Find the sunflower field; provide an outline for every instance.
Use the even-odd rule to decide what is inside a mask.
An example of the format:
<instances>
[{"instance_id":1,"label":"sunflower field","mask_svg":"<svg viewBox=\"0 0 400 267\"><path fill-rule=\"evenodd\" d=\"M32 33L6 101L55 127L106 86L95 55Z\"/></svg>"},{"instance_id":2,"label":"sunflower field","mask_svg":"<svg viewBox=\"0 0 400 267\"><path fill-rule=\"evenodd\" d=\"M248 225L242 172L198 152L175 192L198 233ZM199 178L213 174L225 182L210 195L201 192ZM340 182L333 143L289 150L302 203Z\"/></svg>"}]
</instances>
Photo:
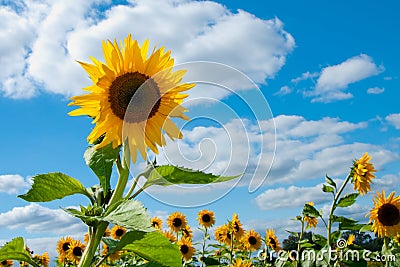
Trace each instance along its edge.
<instances>
[{"instance_id":1,"label":"sunflower field","mask_svg":"<svg viewBox=\"0 0 400 267\"><path fill-rule=\"evenodd\" d=\"M95 126L87 138L89 145L84 154L86 165L98 176L99 184L87 188L78 180L60 172L53 172L35 175L30 190L19 197L29 202L47 202L77 194L87 197L87 203L81 204L79 209L73 208L63 209L70 215L80 219L87 226L88 232L78 240L67 234L57 242L58 259L50 259L48 252L41 255L34 254L21 237L16 237L0 248L0 266L75 266L82 267L119 266L168 267L191 266L353 266L400 266L400 197L394 192L377 192L368 215L369 223L361 224L351 218L337 215L337 210L355 204L357 200L370 191L376 171L368 152L350 164L350 171L342 184L337 184L335 180L327 175L321 190L332 197L329 213L325 214L315 206L311 199L293 219L298 223L298 231L288 232L295 239L295 249L288 250L278 238L273 229L266 227L262 233L252 229L245 229L237 213L232 212L232 217L222 224L216 225L216 215L212 210L204 209L198 211L197 225L189 225L185 214L179 211L171 213L165 221L157 217L149 218L145 206L135 198L147 188L154 185L195 184L223 183L241 176L223 176L171 165L159 165L155 162L147 162L146 168L133 178L132 184L127 186L132 164L140 157L146 160L148 149L158 155L159 148L166 145L165 135L174 140L184 137L171 118L189 120L185 114L187 110L181 104L188 95L186 91L194 87L195 83L181 83L186 71L173 71L174 61L170 51L165 51L164 47L154 48L148 57L150 45L148 39L141 45L129 35L121 43L104 41L102 45L105 63L91 57L92 63L79 62L91 79L92 84L85 88L86 94L72 97L70 105L79 107L70 112L71 116L87 116L93 119ZM378 251L370 251L355 242L355 236L348 231L373 233L384 242ZM110 179L113 171L117 172L118 179L115 188L111 187ZM203 237L197 240L193 238L193 228L198 228ZM316 229L319 224L325 230L324 234L317 233ZM146 183L139 185L139 178L144 178ZM353 193L343 194L351 189Z\"/></svg>"}]
</instances>

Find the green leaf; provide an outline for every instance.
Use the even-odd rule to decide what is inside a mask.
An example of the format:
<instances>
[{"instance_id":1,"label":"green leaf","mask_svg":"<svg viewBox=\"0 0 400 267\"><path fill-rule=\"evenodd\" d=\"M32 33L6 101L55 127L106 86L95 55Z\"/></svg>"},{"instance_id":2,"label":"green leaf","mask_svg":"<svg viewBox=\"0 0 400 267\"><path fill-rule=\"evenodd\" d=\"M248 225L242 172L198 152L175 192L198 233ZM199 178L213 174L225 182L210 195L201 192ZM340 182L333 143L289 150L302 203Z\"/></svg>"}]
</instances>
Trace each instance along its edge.
<instances>
[{"instance_id":1,"label":"green leaf","mask_svg":"<svg viewBox=\"0 0 400 267\"><path fill-rule=\"evenodd\" d=\"M182 267L181 256L178 245L171 243L168 238L167 238L157 231L145 233L136 231L126 233L120 242L125 242L132 239L132 241L122 249L132 251L138 255L149 261L161 264L161 266L176 267ZM126 235L127 237L123 240Z\"/></svg>"},{"instance_id":2,"label":"green leaf","mask_svg":"<svg viewBox=\"0 0 400 267\"><path fill-rule=\"evenodd\" d=\"M77 180L65 174L58 172L54 172L56 173L40 174L33 177L33 184L30 190L25 194L17 196L29 202L45 202L52 201L56 199L61 199L67 196L75 194L82 194L88 196L91 200L91 196L84 186Z\"/></svg>"},{"instance_id":3,"label":"green leaf","mask_svg":"<svg viewBox=\"0 0 400 267\"><path fill-rule=\"evenodd\" d=\"M11 241L7 243L2 247L0 249L0 262L4 261L5 260L10 260L23 261L28 263L36 267L38 267L38 266L32 259L29 252L26 249L25 241L22 237L19 237L15 238Z\"/></svg>"},{"instance_id":4,"label":"green leaf","mask_svg":"<svg viewBox=\"0 0 400 267\"><path fill-rule=\"evenodd\" d=\"M308 242L302 242L300 245L301 248L309 248L314 246L315 245Z\"/></svg>"},{"instance_id":5,"label":"green leaf","mask_svg":"<svg viewBox=\"0 0 400 267\"><path fill-rule=\"evenodd\" d=\"M364 225L360 228L359 232L372 232L372 228L371 230L372 224L362 224Z\"/></svg>"},{"instance_id":6,"label":"green leaf","mask_svg":"<svg viewBox=\"0 0 400 267\"><path fill-rule=\"evenodd\" d=\"M317 251L317 254L316 259L318 259L316 262L316 266L319 267L325 267L330 265L330 249L327 244L319 251Z\"/></svg>"},{"instance_id":7,"label":"green leaf","mask_svg":"<svg viewBox=\"0 0 400 267\"><path fill-rule=\"evenodd\" d=\"M93 146L88 147L84 154L84 158L86 163L93 171L99 179L101 185L104 191L104 194L106 194L110 187L110 179L112 171L113 165L119 155L120 147L113 148L111 143L101 148L97 149Z\"/></svg>"},{"instance_id":8,"label":"green leaf","mask_svg":"<svg viewBox=\"0 0 400 267\"><path fill-rule=\"evenodd\" d=\"M323 185L322 191L325 192L330 193L334 193L334 189L335 191L334 187L324 184Z\"/></svg>"},{"instance_id":9,"label":"green leaf","mask_svg":"<svg viewBox=\"0 0 400 267\"><path fill-rule=\"evenodd\" d=\"M337 204L338 207L347 207L353 205L356 201L357 198L359 194L357 193L352 193L340 198Z\"/></svg>"},{"instance_id":10,"label":"green leaf","mask_svg":"<svg viewBox=\"0 0 400 267\"><path fill-rule=\"evenodd\" d=\"M321 216L320 212L313 206L306 203L304 206L302 213L304 215L309 217L313 217L317 218Z\"/></svg>"},{"instance_id":11,"label":"green leaf","mask_svg":"<svg viewBox=\"0 0 400 267\"><path fill-rule=\"evenodd\" d=\"M146 232L154 231L154 229L151 225L150 220L143 205L139 201L135 200L125 200L118 202L106 212L102 219L102 220L110 222L117 225L122 226L128 229L141 231Z\"/></svg>"},{"instance_id":12,"label":"green leaf","mask_svg":"<svg viewBox=\"0 0 400 267\"><path fill-rule=\"evenodd\" d=\"M317 244L321 246L322 247L326 245L327 241L325 237L319 234L314 234L313 232L312 237L312 241Z\"/></svg>"},{"instance_id":13,"label":"green leaf","mask_svg":"<svg viewBox=\"0 0 400 267\"><path fill-rule=\"evenodd\" d=\"M325 177L325 180L327 183L335 188L336 188L336 184L332 178L330 178L327 174Z\"/></svg>"},{"instance_id":14,"label":"green leaf","mask_svg":"<svg viewBox=\"0 0 400 267\"><path fill-rule=\"evenodd\" d=\"M353 219L342 216L338 216L334 215L333 214L332 219L335 222L350 224L353 224L359 222Z\"/></svg>"},{"instance_id":15,"label":"green leaf","mask_svg":"<svg viewBox=\"0 0 400 267\"><path fill-rule=\"evenodd\" d=\"M216 183L228 181L236 178L241 175L233 176L220 176L202 172L202 171L193 170L181 167L174 166L170 165L164 165L156 167L152 170L144 186L146 188L152 185L156 185L167 186L175 184L203 184Z\"/></svg>"}]
</instances>

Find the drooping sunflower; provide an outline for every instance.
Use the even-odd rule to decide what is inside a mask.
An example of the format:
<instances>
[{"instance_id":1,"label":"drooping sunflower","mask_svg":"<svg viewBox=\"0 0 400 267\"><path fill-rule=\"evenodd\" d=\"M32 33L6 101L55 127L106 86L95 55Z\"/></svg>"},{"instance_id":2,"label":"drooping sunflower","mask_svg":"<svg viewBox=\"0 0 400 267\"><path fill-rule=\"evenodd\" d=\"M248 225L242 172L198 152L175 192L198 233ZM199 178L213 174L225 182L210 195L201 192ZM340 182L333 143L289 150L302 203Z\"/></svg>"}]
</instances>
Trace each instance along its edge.
<instances>
[{"instance_id":1,"label":"drooping sunflower","mask_svg":"<svg viewBox=\"0 0 400 267\"><path fill-rule=\"evenodd\" d=\"M183 213L179 212L175 212L171 214L170 214L167 220L167 223L170 229L177 233L183 228L186 227L187 223L187 221L186 217Z\"/></svg>"},{"instance_id":2,"label":"drooping sunflower","mask_svg":"<svg viewBox=\"0 0 400 267\"><path fill-rule=\"evenodd\" d=\"M275 234L274 230L270 229L267 229L266 232L266 238L265 236L266 245L276 252L280 251L282 249L278 240L278 239Z\"/></svg>"},{"instance_id":3,"label":"drooping sunflower","mask_svg":"<svg viewBox=\"0 0 400 267\"><path fill-rule=\"evenodd\" d=\"M159 230L162 229L163 222L160 218L156 217L152 218L151 219L151 224L153 228L154 226L154 228Z\"/></svg>"},{"instance_id":4,"label":"drooping sunflower","mask_svg":"<svg viewBox=\"0 0 400 267\"><path fill-rule=\"evenodd\" d=\"M252 230L247 231L244 236L243 235L242 241L246 249L253 251L260 249L260 247L262 246L261 235L260 237L259 233L255 232L254 229L250 229Z\"/></svg>"},{"instance_id":5,"label":"drooping sunflower","mask_svg":"<svg viewBox=\"0 0 400 267\"><path fill-rule=\"evenodd\" d=\"M84 88L90 94L72 97L72 102L68 105L81 106L68 114L73 116L86 115L92 117L96 125L88 137L89 143L94 144L102 137L101 143L95 147L99 148L111 143L115 149L123 143L123 124L127 132L127 136L133 162L135 162L138 150L145 160L147 147L158 154L158 146L162 146L166 144L162 131L166 133L171 139L182 138L182 134L171 120L172 116L188 120L188 116L184 115L187 110L180 105L187 95L180 93L192 88L195 84L182 84L181 81L186 71L182 70L173 72L174 60L170 55L171 51L165 52L164 47L154 50L148 58L149 43L148 39L140 47L137 41L129 34L119 46L116 41L103 41L102 45L105 64L92 57L93 64L79 62L89 75L94 84Z\"/></svg>"},{"instance_id":6,"label":"drooping sunflower","mask_svg":"<svg viewBox=\"0 0 400 267\"><path fill-rule=\"evenodd\" d=\"M230 227L228 224L223 224L215 229L214 234L215 238L219 243L228 245L230 246L232 242L232 237Z\"/></svg>"},{"instance_id":7,"label":"drooping sunflower","mask_svg":"<svg viewBox=\"0 0 400 267\"><path fill-rule=\"evenodd\" d=\"M117 239L120 240L127 231L126 228L122 227L123 226L114 225L112 229L111 230L111 236L113 239Z\"/></svg>"},{"instance_id":8,"label":"drooping sunflower","mask_svg":"<svg viewBox=\"0 0 400 267\"><path fill-rule=\"evenodd\" d=\"M198 219L199 224L206 228L208 228L212 227L215 223L215 219L214 212L207 210L201 210L198 214L197 221Z\"/></svg>"},{"instance_id":9,"label":"drooping sunflower","mask_svg":"<svg viewBox=\"0 0 400 267\"><path fill-rule=\"evenodd\" d=\"M68 257L69 247L72 241L73 241L72 237L68 236L64 237L58 240L57 245L57 251L59 255L59 260L63 262L64 262L67 257Z\"/></svg>"},{"instance_id":10,"label":"drooping sunflower","mask_svg":"<svg viewBox=\"0 0 400 267\"><path fill-rule=\"evenodd\" d=\"M244 235L244 231L242 227L242 225L237 214L235 212L232 217L231 226L232 228L232 232L235 237L235 238L239 239Z\"/></svg>"},{"instance_id":11,"label":"drooping sunflower","mask_svg":"<svg viewBox=\"0 0 400 267\"><path fill-rule=\"evenodd\" d=\"M354 234L350 234L347 239L347 246L352 245L353 244L355 239L355 235Z\"/></svg>"},{"instance_id":12,"label":"drooping sunflower","mask_svg":"<svg viewBox=\"0 0 400 267\"><path fill-rule=\"evenodd\" d=\"M242 260L241 258L237 259L229 266L232 267L249 267L253 266L251 261L246 260Z\"/></svg>"},{"instance_id":13,"label":"drooping sunflower","mask_svg":"<svg viewBox=\"0 0 400 267\"><path fill-rule=\"evenodd\" d=\"M0 262L0 266L2 267L6 267L13 266L13 261L11 260L4 260Z\"/></svg>"},{"instance_id":14,"label":"drooping sunflower","mask_svg":"<svg viewBox=\"0 0 400 267\"><path fill-rule=\"evenodd\" d=\"M316 228L316 227L318 223L318 218L312 216L304 215L304 217L303 218L306 223L306 229L312 228ZM314 206L314 202L307 202L306 204L311 205L309 206Z\"/></svg>"},{"instance_id":15,"label":"drooping sunflower","mask_svg":"<svg viewBox=\"0 0 400 267\"><path fill-rule=\"evenodd\" d=\"M194 254L195 250L193 246L192 247L192 242L188 239L184 237L182 237L178 243L180 252L181 252L182 257L186 262L191 260Z\"/></svg>"},{"instance_id":16,"label":"drooping sunflower","mask_svg":"<svg viewBox=\"0 0 400 267\"><path fill-rule=\"evenodd\" d=\"M118 252L111 253L107 258L112 262L114 262L120 259L122 255L122 251L116 251ZM108 254L109 252L109 248L104 242L103 245L102 256L104 256Z\"/></svg>"},{"instance_id":17,"label":"drooping sunflower","mask_svg":"<svg viewBox=\"0 0 400 267\"><path fill-rule=\"evenodd\" d=\"M395 196L395 192L392 192L386 199L384 189L381 195L378 191L374 199L374 208L366 215L370 217L370 222L374 222L371 228L379 237L391 237L397 235L400 231L400 196Z\"/></svg>"},{"instance_id":18,"label":"drooping sunflower","mask_svg":"<svg viewBox=\"0 0 400 267\"><path fill-rule=\"evenodd\" d=\"M193 232L188 224L187 226L186 224L186 226L181 229L181 230L183 237L187 238L187 239L191 240L193 236Z\"/></svg>"},{"instance_id":19,"label":"drooping sunflower","mask_svg":"<svg viewBox=\"0 0 400 267\"><path fill-rule=\"evenodd\" d=\"M372 157L368 155L367 151L360 159L354 162L353 169L353 178L352 180L354 184L354 189L358 191L360 195L364 195L365 194L371 190L370 185L375 176L373 173L376 172L376 171L373 165L370 161Z\"/></svg>"},{"instance_id":20,"label":"drooping sunflower","mask_svg":"<svg viewBox=\"0 0 400 267\"><path fill-rule=\"evenodd\" d=\"M72 240L72 241L69 246L68 257L68 259L76 263L78 263L80 260L82 256L85 249L85 245L79 240Z\"/></svg>"},{"instance_id":21,"label":"drooping sunflower","mask_svg":"<svg viewBox=\"0 0 400 267\"><path fill-rule=\"evenodd\" d=\"M177 241L176 235L173 235L175 234L171 231L162 231L162 234L169 239L171 243L173 243Z\"/></svg>"}]
</instances>

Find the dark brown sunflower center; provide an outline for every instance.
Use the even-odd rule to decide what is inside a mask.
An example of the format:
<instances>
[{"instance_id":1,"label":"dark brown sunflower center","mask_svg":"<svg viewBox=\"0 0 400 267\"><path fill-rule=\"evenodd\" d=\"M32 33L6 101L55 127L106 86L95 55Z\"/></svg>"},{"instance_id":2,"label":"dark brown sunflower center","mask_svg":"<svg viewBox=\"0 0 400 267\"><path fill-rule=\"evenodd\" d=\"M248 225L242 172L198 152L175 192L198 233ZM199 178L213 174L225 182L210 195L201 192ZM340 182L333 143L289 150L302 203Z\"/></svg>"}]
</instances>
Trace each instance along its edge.
<instances>
[{"instance_id":1,"label":"dark brown sunflower center","mask_svg":"<svg viewBox=\"0 0 400 267\"><path fill-rule=\"evenodd\" d=\"M274 247L275 249L276 243L274 239L270 237L269 240L269 241L273 248Z\"/></svg>"},{"instance_id":2,"label":"dark brown sunflower center","mask_svg":"<svg viewBox=\"0 0 400 267\"><path fill-rule=\"evenodd\" d=\"M392 226L397 225L400 221L400 213L396 206L392 204L386 203L381 206L378 211L378 218L380 223L384 226Z\"/></svg>"},{"instance_id":3,"label":"dark brown sunflower center","mask_svg":"<svg viewBox=\"0 0 400 267\"><path fill-rule=\"evenodd\" d=\"M68 251L69 250L69 246L70 244L71 243L67 242L63 244L62 247L63 251Z\"/></svg>"},{"instance_id":4,"label":"dark brown sunflower center","mask_svg":"<svg viewBox=\"0 0 400 267\"><path fill-rule=\"evenodd\" d=\"M180 246L180 250L182 254L187 254L189 251L189 247L186 245L184 244Z\"/></svg>"},{"instance_id":5,"label":"dark brown sunflower center","mask_svg":"<svg viewBox=\"0 0 400 267\"><path fill-rule=\"evenodd\" d=\"M234 222L234 231L237 232L240 230L239 225L237 222Z\"/></svg>"},{"instance_id":6,"label":"dark brown sunflower center","mask_svg":"<svg viewBox=\"0 0 400 267\"><path fill-rule=\"evenodd\" d=\"M116 235L116 236L120 237L124 235L124 233L125 233L123 229L117 229L115 233Z\"/></svg>"},{"instance_id":7,"label":"dark brown sunflower center","mask_svg":"<svg viewBox=\"0 0 400 267\"><path fill-rule=\"evenodd\" d=\"M116 78L112 83L109 89L109 95L108 100L110 104L112 112L119 118L133 123L142 122L155 115L160 105L160 92L158 87L154 80L145 75L138 72L124 74Z\"/></svg>"},{"instance_id":8,"label":"dark brown sunflower center","mask_svg":"<svg viewBox=\"0 0 400 267\"><path fill-rule=\"evenodd\" d=\"M73 255L77 257L81 257L83 253L82 248L80 247L74 247L72 253L73 251Z\"/></svg>"},{"instance_id":9,"label":"dark brown sunflower center","mask_svg":"<svg viewBox=\"0 0 400 267\"><path fill-rule=\"evenodd\" d=\"M174 218L172 223L174 227L180 227L182 224L182 220L179 218Z\"/></svg>"},{"instance_id":10,"label":"dark brown sunflower center","mask_svg":"<svg viewBox=\"0 0 400 267\"><path fill-rule=\"evenodd\" d=\"M211 220L211 218L209 214L204 214L202 217L202 221L206 223L210 222Z\"/></svg>"},{"instance_id":11,"label":"dark brown sunflower center","mask_svg":"<svg viewBox=\"0 0 400 267\"><path fill-rule=\"evenodd\" d=\"M1 265L4 266L7 264L7 260L5 260L1 262Z\"/></svg>"},{"instance_id":12,"label":"dark brown sunflower center","mask_svg":"<svg viewBox=\"0 0 400 267\"><path fill-rule=\"evenodd\" d=\"M154 221L152 223L153 228L154 227L159 227L159 226L158 222Z\"/></svg>"},{"instance_id":13,"label":"dark brown sunflower center","mask_svg":"<svg viewBox=\"0 0 400 267\"><path fill-rule=\"evenodd\" d=\"M250 236L248 239L249 244L254 245L256 245L257 244L257 240L254 236Z\"/></svg>"}]
</instances>

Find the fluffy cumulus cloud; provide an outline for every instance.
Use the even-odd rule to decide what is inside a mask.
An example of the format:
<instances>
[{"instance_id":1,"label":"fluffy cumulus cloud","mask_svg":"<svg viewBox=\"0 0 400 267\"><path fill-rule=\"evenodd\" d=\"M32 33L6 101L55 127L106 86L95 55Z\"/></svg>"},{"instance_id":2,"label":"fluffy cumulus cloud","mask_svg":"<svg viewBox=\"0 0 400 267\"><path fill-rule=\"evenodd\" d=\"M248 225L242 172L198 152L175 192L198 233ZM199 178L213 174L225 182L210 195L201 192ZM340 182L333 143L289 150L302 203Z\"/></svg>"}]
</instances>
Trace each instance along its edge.
<instances>
[{"instance_id":1,"label":"fluffy cumulus cloud","mask_svg":"<svg viewBox=\"0 0 400 267\"><path fill-rule=\"evenodd\" d=\"M2 65L7 65L7 69L0 74L0 90L4 96L16 98L32 97L40 91L61 94L68 96L82 92L80 89L90 83L85 73L74 60L88 61L91 55L102 59L101 40L108 39L122 39L130 33L141 42L149 37L152 45L163 45L172 51L177 63L200 60L210 60L230 65L249 75L256 83L263 83L269 78L273 78L276 73L285 63L286 56L294 49L294 38L284 30L283 23L277 18L264 20L242 10L232 12L222 5L213 1L161 0L148 1L142 0L134 0L119 5L100 0L58 1L19 0L0 6L0 12L2 19L1 36L9 41L0 44L1 58Z\"/></svg>"},{"instance_id":2,"label":"fluffy cumulus cloud","mask_svg":"<svg viewBox=\"0 0 400 267\"><path fill-rule=\"evenodd\" d=\"M293 89L288 86L282 86L280 89L280 90L273 94L275 95L282 96L287 95L293 92Z\"/></svg>"},{"instance_id":3,"label":"fluffy cumulus cloud","mask_svg":"<svg viewBox=\"0 0 400 267\"><path fill-rule=\"evenodd\" d=\"M391 114L385 117L386 121L393 125L396 129L400 129L400 113L396 113L398 114Z\"/></svg>"},{"instance_id":4,"label":"fluffy cumulus cloud","mask_svg":"<svg viewBox=\"0 0 400 267\"><path fill-rule=\"evenodd\" d=\"M3 193L12 194L17 194L23 189L27 189L25 188L29 187L29 183L21 176L17 174L14 174L10 175L0 175L0 193L3 192Z\"/></svg>"},{"instance_id":5,"label":"fluffy cumulus cloud","mask_svg":"<svg viewBox=\"0 0 400 267\"><path fill-rule=\"evenodd\" d=\"M339 64L325 67L319 72L309 73L311 72L305 72L300 76L291 80L292 83L296 84L305 80L311 80L313 83L312 89L303 92L305 96L312 98L311 102L324 102L324 103L348 99L353 97L352 93L348 92L349 85L360 81L369 77L377 75L384 71L384 67L375 63L372 57L366 54L362 54L347 59ZM383 88L374 87L367 90L368 94L379 94L383 92Z\"/></svg>"}]
</instances>

